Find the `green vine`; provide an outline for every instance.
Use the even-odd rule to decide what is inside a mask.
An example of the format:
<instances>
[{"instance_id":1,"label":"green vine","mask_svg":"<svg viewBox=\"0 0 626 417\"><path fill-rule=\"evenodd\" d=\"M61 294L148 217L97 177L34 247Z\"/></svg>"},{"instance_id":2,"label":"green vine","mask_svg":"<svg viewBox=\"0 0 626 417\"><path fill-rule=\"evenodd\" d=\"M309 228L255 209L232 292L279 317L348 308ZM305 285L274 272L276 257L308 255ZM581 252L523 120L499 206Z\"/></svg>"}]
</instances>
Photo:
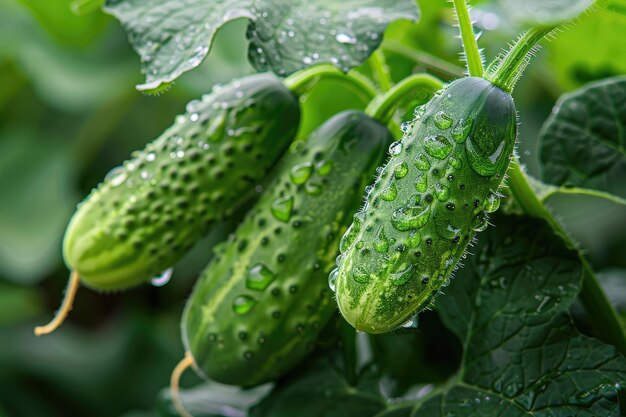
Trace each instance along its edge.
<instances>
[{"instance_id":1,"label":"green vine","mask_svg":"<svg viewBox=\"0 0 626 417\"><path fill-rule=\"evenodd\" d=\"M454 7L456 14L460 30L462 42L468 70L470 76L481 77L483 76L483 66L480 51L478 47L467 5L466 0L453 0Z\"/></svg>"}]
</instances>

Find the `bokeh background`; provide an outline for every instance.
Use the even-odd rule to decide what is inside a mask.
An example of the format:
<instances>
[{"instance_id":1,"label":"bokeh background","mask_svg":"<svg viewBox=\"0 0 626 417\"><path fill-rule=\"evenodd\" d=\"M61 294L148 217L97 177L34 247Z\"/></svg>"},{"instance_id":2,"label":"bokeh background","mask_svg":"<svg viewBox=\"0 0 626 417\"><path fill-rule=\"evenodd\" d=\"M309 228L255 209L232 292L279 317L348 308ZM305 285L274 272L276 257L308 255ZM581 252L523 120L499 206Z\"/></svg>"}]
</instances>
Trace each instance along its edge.
<instances>
[{"instance_id":1,"label":"bokeh background","mask_svg":"<svg viewBox=\"0 0 626 417\"><path fill-rule=\"evenodd\" d=\"M169 91L156 97L139 94L133 86L142 81L138 61L117 21L101 12L96 1L78 8L68 0L0 0L0 417L61 416L151 417L159 415L155 409L173 367L183 355L179 334L179 319L185 300L197 275L210 258L212 244L227 235L234 225L224 224L175 267L172 281L162 288L146 285L121 293L100 294L82 288L67 323L53 335L37 338L32 333L33 326L47 322L58 307L68 274L61 257L61 241L64 229L78 202L113 168L169 126L188 101L210 91L212 85L253 72L247 61L246 20L235 21L220 30L209 58L199 68L183 76ZM540 52L514 94L521 119L521 142L518 152L531 173L538 175L537 135L558 96L590 81L626 72L626 8L620 0L614 0L607 9L587 14L548 43ZM395 22L387 31L384 44L386 56L396 82L411 72L427 71L448 80L458 74L460 44L448 2L444 0L420 1L423 15L419 23ZM585 197L553 198L551 205L579 242L585 247L619 309L626 308L626 208ZM365 104L354 93L333 81L322 81L303 99L304 119L300 135L307 133L330 115L345 108L363 108ZM481 33L480 44L490 59L523 29L510 20L494 1L475 1L473 14ZM191 374L182 381L188 386L200 382ZM369 75L367 62L357 70Z\"/></svg>"}]
</instances>

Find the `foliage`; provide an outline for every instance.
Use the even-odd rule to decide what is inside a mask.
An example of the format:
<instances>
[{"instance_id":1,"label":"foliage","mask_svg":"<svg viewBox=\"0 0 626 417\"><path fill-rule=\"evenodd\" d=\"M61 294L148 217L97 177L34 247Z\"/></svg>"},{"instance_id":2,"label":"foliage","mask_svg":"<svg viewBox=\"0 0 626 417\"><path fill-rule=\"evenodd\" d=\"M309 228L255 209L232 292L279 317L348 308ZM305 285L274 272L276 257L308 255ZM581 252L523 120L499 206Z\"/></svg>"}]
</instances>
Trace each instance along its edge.
<instances>
[{"instance_id":1,"label":"foliage","mask_svg":"<svg viewBox=\"0 0 626 417\"><path fill-rule=\"evenodd\" d=\"M396 97L398 106L388 106L384 113L397 139L401 124L412 119L414 107L426 103L432 91L423 87L392 92L412 74L428 74L447 82L462 76L465 70L454 12L447 0L330 1L236 0L228 2L117 0L0 0L0 340L0 416L172 417L177 415L168 385L170 372L183 354L179 325L183 306L200 271L212 257L212 248L235 230L245 212L221 223L175 266L172 281L164 287L143 286L121 293L97 293L81 288L68 322L53 335L35 340L33 326L47 320L57 307L67 276L59 247L73 207L113 168L168 128L189 102L211 91L212 86L263 70L287 77L286 85L298 93L302 116L296 140L302 140L334 114L350 109L371 111L387 97ZM411 326L380 335L355 334L337 314L322 331L313 352L285 376L249 390L203 381L189 371L182 379L184 405L195 417L366 416L378 417L499 415L524 416L619 416L626 375L625 321L626 167L624 147L626 123L626 55L620 34L626 32L626 8L621 0L575 1L471 0L471 18L487 63L531 25L561 25L535 57L513 93L519 116L518 162L509 171L501 211L467 254L461 267L430 311L423 312ZM328 62L338 70L326 69L295 87L289 84L295 74L305 74ZM139 94L134 88L161 94L156 97Z\"/></svg>"}]
</instances>

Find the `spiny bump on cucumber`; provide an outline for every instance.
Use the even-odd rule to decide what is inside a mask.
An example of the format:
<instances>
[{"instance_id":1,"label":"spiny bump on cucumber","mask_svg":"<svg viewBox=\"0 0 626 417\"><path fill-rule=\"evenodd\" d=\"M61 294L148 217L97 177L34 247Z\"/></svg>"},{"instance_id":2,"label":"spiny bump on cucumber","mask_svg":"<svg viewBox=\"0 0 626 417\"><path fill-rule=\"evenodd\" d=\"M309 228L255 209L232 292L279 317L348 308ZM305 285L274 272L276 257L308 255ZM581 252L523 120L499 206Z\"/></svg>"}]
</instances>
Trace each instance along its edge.
<instances>
[{"instance_id":1,"label":"spiny bump on cucumber","mask_svg":"<svg viewBox=\"0 0 626 417\"><path fill-rule=\"evenodd\" d=\"M297 98L283 86L279 79L269 74L259 74L240 79L214 89L212 93L188 104L186 113L177 117L173 126L119 167L111 171L103 182L79 206L67 229L64 240L64 257L68 267L76 271L87 286L102 290L122 289L148 280L169 267L206 233L213 222L227 217L253 194L253 189L287 146L297 130L300 114Z\"/></svg>"},{"instance_id":2,"label":"spiny bump on cucumber","mask_svg":"<svg viewBox=\"0 0 626 417\"><path fill-rule=\"evenodd\" d=\"M392 138L387 128L359 111L347 111L332 117L303 142L296 142L272 174L272 180L260 199L229 241L220 245L213 260L202 274L186 307L181 326L186 350L192 354L197 368L203 375L220 382L250 387L280 377L309 353L323 327L336 310L327 282L328 273L334 265L340 237L358 206L358 192L370 181Z\"/></svg>"},{"instance_id":3,"label":"spiny bump on cucumber","mask_svg":"<svg viewBox=\"0 0 626 417\"><path fill-rule=\"evenodd\" d=\"M517 131L516 113L512 96L482 78L468 77L452 82L428 103L416 111L415 119L404 127L404 137L390 146L390 157L374 184L366 189L366 198L363 210L356 214L352 224L342 239L340 247L342 253L337 268L330 275L329 282L336 291L337 302L344 317L359 330L371 333L383 333L398 327L428 306L449 280L465 251L477 232L488 226L488 214L497 210L500 203L499 189L513 154Z\"/></svg>"}]
</instances>

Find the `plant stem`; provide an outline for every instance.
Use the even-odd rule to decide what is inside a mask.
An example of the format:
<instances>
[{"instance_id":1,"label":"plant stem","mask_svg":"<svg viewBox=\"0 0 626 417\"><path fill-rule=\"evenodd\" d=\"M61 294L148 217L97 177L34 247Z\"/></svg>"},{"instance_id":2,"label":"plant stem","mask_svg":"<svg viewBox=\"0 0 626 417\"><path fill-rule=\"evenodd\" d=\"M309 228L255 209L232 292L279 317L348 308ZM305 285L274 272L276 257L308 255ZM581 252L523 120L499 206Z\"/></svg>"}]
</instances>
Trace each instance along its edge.
<instances>
[{"instance_id":1,"label":"plant stem","mask_svg":"<svg viewBox=\"0 0 626 417\"><path fill-rule=\"evenodd\" d=\"M357 359L356 336L355 329L342 319L340 332L345 364L346 379L350 385L354 386L358 383L357 366Z\"/></svg>"},{"instance_id":2,"label":"plant stem","mask_svg":"<svg viewBox=\"0 0 626 417\"><path fill-rule=\"evenodd\" d=\"M395 40L384 41L382 48L388 51L400 55L410 60L420 64L427 68L446 76L445 79L452 79L464 76L463 68L423 51L419 51L411 48Z\"/></svg>"},{"instance_id":3,"label":"plant stem","mask_svg":"<svg viewBox=\"0 0 626 417\"><path fill-rule=\"evenodd\" d=\"M375 88L367 81L365 77L356 76L356 73L350 73L346 74L341 71L332 65L328 64L316 65L295 73L286 78L284 83L288 89L298 95L302 95L311 88L311 84L316 82L323 78L337 79L348 82L354 87L356 92L364 98L364 101L369 102L377 93Z\"/></svg>"},{"instance_id":4,"label":"plant stem","mask_svg":"<svg viewBox=\"0 0 626 417\"><path fill-rule=\"evenodd\" d=\"M387 125L391 118L394 110L398 104L403 102L402 98L412 90L417 89L425 90L432 95L437 91L441 89L443 85L442 81L428 74L415 74L406 78L396 85L390 90L384 94L378 96L372 100L365 110L365 113Z\"/></svg>"},{"instance_id":5,"label":"plant stem","mask_svg":"<svg viewBox=\"0 0 626 417\"><path fill-rule=\"evenodd\" d=\"M517 81L520 77L528 64L532 51L537 43L553 30L556 26L543 26L532 28L525 32L506 53L491 64L488 69L488 73L485 78L497 86L510 93L511 93Z\"/></svg>"},{"instance_id":6,"label":"plant stem","mask_svg":"<svg viewBox=\"0 0 626 417\"><path fill-rule=\"evenodd\" d=\"M484 71L480 52L477 43L467 5L466 0L453 0L454 7L459 25L468 71L470 76L482 77Z\"/></svg>"},{"instance_id":7,"label":"plant stem","mask_svg":"<svg viewBox=\"0 0 626 417\"><path fill-rule=\"evenodd\" d=\"M393 84L390 76L389 69L386 64L385 58L382 50L378 49L371 55L369 63L371 69L382 91L389 91Z\"/></svg>"},{"instance_id":8,"label":"plant stem","mask_svg":"<svg viewBox=\"0 0 626 417\"><path fill-rule=\"evenodd\" d=\"M518 163L514 162L509 169L508 173L509 177L508 184L516 200L523 210L530 215L544 219L561 238L570 249L576 250L583 267L582 278L582 285L579 298L587 313L590 321L599 338L614 345L622 354L626 355L626 335L617 314L597 279L591 265L574 243L567 233L550 212L538 198L530 186L526 177Z\"/></svg>"}]
</instances>

